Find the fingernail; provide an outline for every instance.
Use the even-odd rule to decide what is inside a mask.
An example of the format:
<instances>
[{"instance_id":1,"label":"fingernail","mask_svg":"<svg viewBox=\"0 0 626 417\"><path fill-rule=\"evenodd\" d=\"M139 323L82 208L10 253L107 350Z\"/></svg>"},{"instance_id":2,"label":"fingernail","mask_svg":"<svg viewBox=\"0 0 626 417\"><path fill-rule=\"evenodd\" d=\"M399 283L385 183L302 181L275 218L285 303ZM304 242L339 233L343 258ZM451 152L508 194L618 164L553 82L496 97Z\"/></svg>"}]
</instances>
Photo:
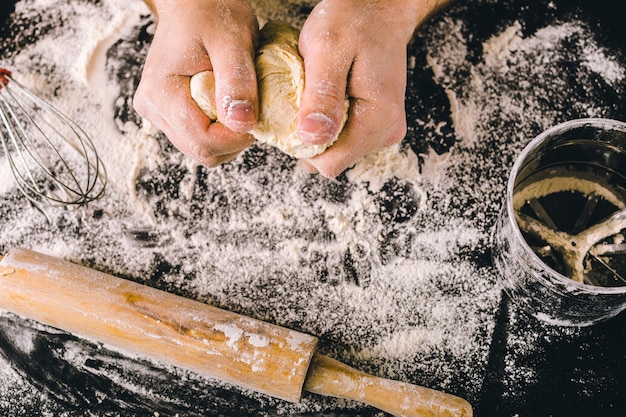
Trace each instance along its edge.
<instances>
[{"instance_id":1,"label":"fingernail","mask_svg":"<svg viewBox=\"0 0 626 417\"><path fill-rule=\"evenodd\" d=\"M335 125L329 117L321 113L312 113L307 116L300 125L299 132L300 139L306 142L320 144L330 141L335 136Z\"/></svg>"},{"instance_id":2,"label":"fingernail","mask_svg":"<svg viewBox=\"0 0 626 417\"><path fill-rule=\"evenodd\" d=\"M226 122L244 126L249 127L256 122L256 119L253 106L248 100L232 100L228 105L226 113Z\"/></svg>"}]
</instances>

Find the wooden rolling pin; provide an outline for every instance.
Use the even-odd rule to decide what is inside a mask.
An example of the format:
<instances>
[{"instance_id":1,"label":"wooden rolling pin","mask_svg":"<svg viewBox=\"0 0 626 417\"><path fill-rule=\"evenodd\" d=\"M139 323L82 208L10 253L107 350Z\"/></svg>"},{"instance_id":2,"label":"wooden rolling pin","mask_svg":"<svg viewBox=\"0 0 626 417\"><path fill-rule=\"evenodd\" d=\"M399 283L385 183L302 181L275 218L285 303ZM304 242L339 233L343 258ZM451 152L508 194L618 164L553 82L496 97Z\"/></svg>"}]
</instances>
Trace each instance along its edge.
<instances>
[{"instance_id":1,"label":"wooden rolling pin","mask_svg":"<svg viewBox=\"0 0 626 417\"><path fill-rule=\"evenodd\" d=\"M0 309L136 354L194 371L206 376L292 402L299 402L304 390L319 394L355 400L372 406L397 416L472 416L472 406L464 399L436 390L376 377L357 371L342 363L315 352L318 338L220 309L23 248L14 248L0 260Z\"/></svg>"}]
</instances>

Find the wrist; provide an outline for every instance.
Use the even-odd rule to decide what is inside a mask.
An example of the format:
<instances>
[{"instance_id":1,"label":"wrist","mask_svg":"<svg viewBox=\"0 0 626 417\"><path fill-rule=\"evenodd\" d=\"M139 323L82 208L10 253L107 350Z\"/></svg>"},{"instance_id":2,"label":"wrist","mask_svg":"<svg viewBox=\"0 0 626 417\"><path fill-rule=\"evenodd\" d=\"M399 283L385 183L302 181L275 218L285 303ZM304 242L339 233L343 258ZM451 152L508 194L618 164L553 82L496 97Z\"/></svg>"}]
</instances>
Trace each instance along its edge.
<instances>
[{"instance_id":1,"label":"wrist","mask_svg":"<svg viewBox=\"0 0 626 417\"><path fill-rule=\"evenodd\" d=\"M144 2L156 17L166 11L166 14L168 9L185 7L185 3L196 2L199 0L143 0Z\"/></svg>"},{"instance_id":2,"label":"wrist","mask_svg":"<svg viewBox=\"0 0 626 417\"><path fill-rule=\"evenodd\" d=\"M453 3L453 0L415 0L411 2L413 6L412 14L413 18L414 25L414 29L417 28L434 15L439 12L449 4Z\"/></svg>"},{"instance_id":3,"label":"wrist","mask_svg":"<svg viewBox=\"0 0 626 417\"><path fill-rule=\"evenodd\" d=\"M154 2L154 0L143 0L143 1L148 7L152 12L154 14L156 14L156 8Z\"/></svg>"}]
</instances>

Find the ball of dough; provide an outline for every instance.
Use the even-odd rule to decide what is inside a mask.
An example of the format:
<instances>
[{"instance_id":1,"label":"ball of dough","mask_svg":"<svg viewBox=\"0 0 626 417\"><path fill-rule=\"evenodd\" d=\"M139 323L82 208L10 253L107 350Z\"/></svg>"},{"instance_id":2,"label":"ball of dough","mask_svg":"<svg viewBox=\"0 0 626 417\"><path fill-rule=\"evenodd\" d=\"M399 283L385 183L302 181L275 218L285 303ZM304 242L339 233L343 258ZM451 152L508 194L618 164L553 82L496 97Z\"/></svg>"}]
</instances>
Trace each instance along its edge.
<instances>
[{"instance_id":1,"label":"ball of dough","mask_svg":"<svg viewBox=\"0 0 626 417\"><path fill-rule=\"evenodd\" d=\"M269 22L260 30L260 46L256 54L255 62L259 92L259 121L250 133L258 140L274 146L296 158L311 158L325 151L337 138L327 144L315 145L300 141L297 131L297 116L304 87L304 62L298 51L298 30L289 25L279 22ZM191 95L201 109L214 121L218 120L215 99L215 83L212 70L195 74L190 81ZM349 102L346 97L344 108L344 115L341 126L342 129L347 119Z\"/></svg>"},{"instance_id":2,"label":"ball of dough","mask_svg":"<svg viewBox=\"0 0 626 417\"><path fill-rule=\"evenodd\" d=\"M215 97L215 81L213 71L203 71L192 76L190 80L190 89L192 98L204 113L213 121L217 121L218 119Z\"/></svg>"}]
</instances>

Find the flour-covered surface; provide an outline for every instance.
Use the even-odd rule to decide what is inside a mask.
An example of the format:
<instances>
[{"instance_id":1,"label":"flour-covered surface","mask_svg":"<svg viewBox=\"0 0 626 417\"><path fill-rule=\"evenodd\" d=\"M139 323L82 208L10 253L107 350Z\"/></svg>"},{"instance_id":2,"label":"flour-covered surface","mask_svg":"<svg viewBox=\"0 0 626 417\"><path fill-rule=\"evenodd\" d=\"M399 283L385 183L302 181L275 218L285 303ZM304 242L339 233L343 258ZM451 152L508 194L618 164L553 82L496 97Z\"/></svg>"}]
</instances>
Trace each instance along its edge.
<instances>
[{"instance_id":1,"label":"flour-covered surface","mask_svg":"<svg viewBox=\"0 0 626 417\"><path fill-rule=\"evenodd\" d=\"M499 212L509 168L524 145L542 130L565 120L582 117L626 118L626 55L624 27L608 1L461 1L421 28L409 48L407 102L408 134L403 144L366 158L334 181L303 173L290 157L264 145L254 145L235 160L214 170L197 166L173 148L166 138L133 112L131 99L154 28L152 18L141 1L24 0L2 6L1 66L13 69L14 77L72 117L92 136L109 175L106 197L82 208L44 208L46 216L27 203L13 184L6 154L0 150L0 253L23 246L246 315L320 337L319 351L369 373L447 391L470 400L477 416L619 416L626 408L625 315L589 329L552 328L526 316L503 294L490 257L490 232ZM59 331L5 312L0 319L0 415L14 416L158 416L292 415L379 416L381 412L354 402L306 394L299 405L249 392ZM260 0L254 3L260 22L278 18L300 26L315 2Z\"/></svg>"}]
</instances>

